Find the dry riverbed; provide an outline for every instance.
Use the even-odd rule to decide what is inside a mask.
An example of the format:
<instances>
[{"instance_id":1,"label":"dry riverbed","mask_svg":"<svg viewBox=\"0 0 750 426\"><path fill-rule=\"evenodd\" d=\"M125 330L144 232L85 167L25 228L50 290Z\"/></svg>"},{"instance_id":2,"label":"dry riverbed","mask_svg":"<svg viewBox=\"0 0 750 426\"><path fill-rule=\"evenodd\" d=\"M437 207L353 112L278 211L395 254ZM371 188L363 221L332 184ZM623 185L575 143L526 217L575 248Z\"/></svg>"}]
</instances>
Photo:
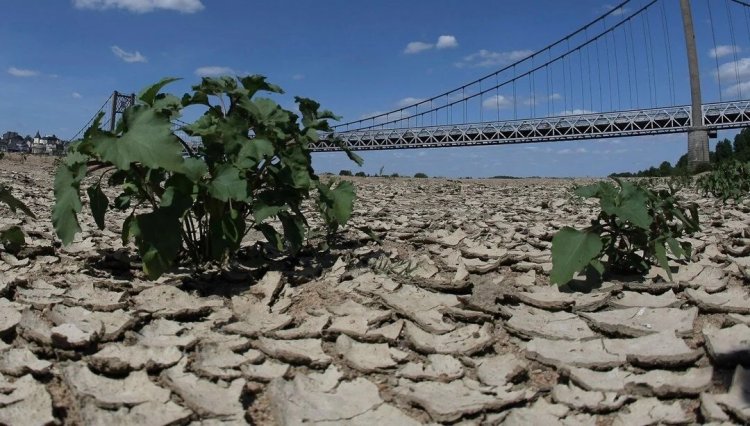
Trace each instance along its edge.
<instances>
[{"instance_id":1,"label":"dry riverbed","mask_svg":"<svg viewBox=\"0 0 750 426\"><path fill-rule=\"evenodd\" d=\"M629 424L750 423L750 370L750 317L750 204L722 206L689 190L682 195L700 205L702 232L693 238L694 262L676 266L672 281L657 267L645 279L625 278L592 286L578 280L563 288L549 285L551 238L559 227L585 226L597 211L596 204L571 198L572 180L470 180L354 178L359 194L353 225L367 225L383 238L380 246L363 233L349 228L329 255L306 255L298 263L280 257L264 270L255 265L249 240L247 254L229 271L205 271L197 275L181 268L153 283L142 277L133 247L123 247L119 235L122 216L110 215L105 231L97 231L84 205L83 234L70 247L61 248L50 223L54 166L51 158L10 156L0 161L0 179L39 216L34 221L0 207L0 227L21 223L31 241L18 257L0 254L0 424L321 424L332 425L491 424Z\"/></svg>"}]
</instances>

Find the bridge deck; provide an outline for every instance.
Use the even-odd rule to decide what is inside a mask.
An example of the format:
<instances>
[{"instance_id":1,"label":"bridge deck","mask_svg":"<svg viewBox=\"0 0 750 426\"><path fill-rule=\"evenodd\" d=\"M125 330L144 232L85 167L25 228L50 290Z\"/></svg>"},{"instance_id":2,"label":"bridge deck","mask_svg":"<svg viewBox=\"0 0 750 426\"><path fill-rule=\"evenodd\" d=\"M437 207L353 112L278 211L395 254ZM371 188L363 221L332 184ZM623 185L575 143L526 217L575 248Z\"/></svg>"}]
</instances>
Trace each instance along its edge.
<instances>
[{"instance_id":1,"label":"bridge deck","mask_svg":"<svg viewBox=\"0 0 750 426\"><path fill-rule=\"evenodd\" d=\"M685 132L692 126L690 105L607 113L597 113L546 118L412 128L374 129L357 130L323 135L320 141L310 147L312 152L339 151L339 146L332 140L337 137L353 150L379 150L525 143L650 135ZM710 129L738 128L750 125L750 101L734 101L703 105L704 125Z\"/></svg>"}]
</instances>

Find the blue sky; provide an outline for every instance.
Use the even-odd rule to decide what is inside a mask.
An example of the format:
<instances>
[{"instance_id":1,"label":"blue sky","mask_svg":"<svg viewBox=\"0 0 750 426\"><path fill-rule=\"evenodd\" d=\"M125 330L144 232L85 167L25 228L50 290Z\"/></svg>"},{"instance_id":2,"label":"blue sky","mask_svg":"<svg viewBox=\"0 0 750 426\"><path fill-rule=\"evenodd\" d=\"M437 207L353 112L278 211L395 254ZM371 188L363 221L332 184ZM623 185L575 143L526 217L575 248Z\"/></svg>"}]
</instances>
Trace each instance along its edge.
<instances>
[{"instance_id":1,"label":"blue sky","mask_svg":"<svg viewBox=\"0 0 750 426\"><path fill-rule=\"evenodd\" d=\"M0 28L0 133L9 130L72 137L114 90L134 92L167 75L186 79L168 87L180 95L203 75L222 73L262 73L288 93L278 101L289 108L295 95L310 97L351 121L445 92L491 72L554 41L611 9L616 2L593 0L464 1L440 0L317 1L195 0L6 0L3 4L3 24ZM664 160L675 161L686 150L686 135L468 148L365 152L363 172L376 173L382 166L387 173L485 177L495 175L540 176L596 176L648 167ZM735 33L732 41L725 0L693 0L705 101L737 99L741 88L750 94L750 30L736 5L730 5ZM635 57L632 66L639 73L641 104L669 105L673 96L678 104L689 103L683 46L675 1L664 1L674 68L674 97L663 73L651 72L654 80L647 80L648 55ZM546 97L543 106L535 102L536 115L576 110L605 111L618 101L607 96L577 99L572 86L569 93L561 94L557 91L537 89L534 99ZM497 93L498 109L486 108L485 114L523 118L530 114L531 91L513 96L507 91ZM317 171L360 170L338 153L313 155ZM646 0L635 0L616 15L625 16L645 4ZM718 50L714 50L709 17L714 19ZM660 25L660 9L654 9L650 22ZM667 52L662 43L653 42L654 53ZM724 85L718 86L716 59ZM638 26L634 34L646 40ZM733 131L719 134L731 138Z\"/></svg>"}]
</instances>

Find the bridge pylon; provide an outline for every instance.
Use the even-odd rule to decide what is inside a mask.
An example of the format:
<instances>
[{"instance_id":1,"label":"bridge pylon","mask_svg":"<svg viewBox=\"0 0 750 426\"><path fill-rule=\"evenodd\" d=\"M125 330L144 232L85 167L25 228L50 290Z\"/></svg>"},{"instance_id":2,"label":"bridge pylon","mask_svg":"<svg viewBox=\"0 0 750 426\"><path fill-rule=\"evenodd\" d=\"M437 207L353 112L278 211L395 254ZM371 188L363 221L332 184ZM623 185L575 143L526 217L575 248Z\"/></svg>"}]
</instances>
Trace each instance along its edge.
<instances>
[{"instance_id":1,"label":"bridge pylon","mask_svg":"<svg viewBox=\"0 0 750 426\"><path fill-rule=\"evenodd\" d=\"M119 92L115 90L112 96L112 100L110 122L110 131L113 132L115 128L117 120L117 115L124 113L127 108L135 104L135 94L126 95Z\"/></svg>"},{"instance_id":2,"label":"bridge pylon","mask_svg":"<svg viewBox=\"0 0 750 426\"><path fill-rule=\"evenodd\" d=\"M695 170L700 165L709 163L708 129L703 121L701 90L698 59L690 0L680 0L680 5L682 14L686 45L690 81L692 109L691 116L691 126L688 131L688 165L691 170Z\"/></svg>"}]
</instances>

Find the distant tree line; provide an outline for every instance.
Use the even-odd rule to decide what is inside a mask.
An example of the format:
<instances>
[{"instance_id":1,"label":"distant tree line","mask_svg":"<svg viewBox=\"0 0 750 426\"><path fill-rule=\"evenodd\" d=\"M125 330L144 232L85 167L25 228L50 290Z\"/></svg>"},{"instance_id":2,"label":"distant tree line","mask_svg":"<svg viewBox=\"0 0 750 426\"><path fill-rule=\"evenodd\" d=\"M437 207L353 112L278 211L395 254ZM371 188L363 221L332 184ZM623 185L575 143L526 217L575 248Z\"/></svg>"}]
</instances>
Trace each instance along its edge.
<instances>
[{"instance_id":1,"label":"distant tree line","mask_svg":"<svg viewBox=\"0 0 750 426\"><path fill-rule=\"evenodd\" d=\"M710 163L709 170L712 166L733 161L750 162L750 128L746 128L736 135L733 142L726 138L718 142L714 151L709 152ZM664 161L657 167L653 166L647 169L634 172L613 173L609 176L616 177L663 177L676 176L688 174L688 162L687 153L679 158L677 162L674 166L668 161ZM701 172L708 169L705 168L696 170L696 172Z\"/></svg>"},{"instance_id":2,"label":"distant tree line","mask_svg":"<svg viewBox=\"0 0 750 426\"><path fill-rule=\"evenodd\" d=\"M369 176L365 173L360 171L354 174L349 170L340 170L339 176L348 176L365 177ZM401 176L397 173L393 173L390 175L383 175L382 172L383 169L381 168L380 174L373 176L380 177L389 177L396 178ZM419 172L414 175L415 178L428 178L428 175L422 172Z\"/></svg>"}]
</instances>

